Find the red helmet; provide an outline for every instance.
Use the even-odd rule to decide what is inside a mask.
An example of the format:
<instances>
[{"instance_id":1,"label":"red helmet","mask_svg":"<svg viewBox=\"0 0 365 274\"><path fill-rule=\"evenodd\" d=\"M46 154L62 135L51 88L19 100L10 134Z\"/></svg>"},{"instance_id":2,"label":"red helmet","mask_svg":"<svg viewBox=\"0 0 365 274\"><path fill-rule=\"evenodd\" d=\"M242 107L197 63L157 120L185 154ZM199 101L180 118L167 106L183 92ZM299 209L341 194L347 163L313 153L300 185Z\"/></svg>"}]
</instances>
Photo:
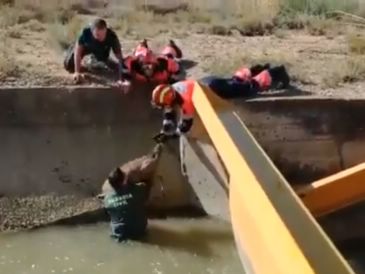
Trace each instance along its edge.
<instances>
[{"instance_id":1,"label":"red helmet","mask_svg":"<svg viewBox=\"0 0 365 274\"><path fill-rule=\"evenodd\" d=\"M159 107L167 107L172 106L174 101L176 97L176 92L170 85L164 84L160 84L162 85L159 85L153 90L152 95L152 104Z\"/></svg>"}]
</instances>

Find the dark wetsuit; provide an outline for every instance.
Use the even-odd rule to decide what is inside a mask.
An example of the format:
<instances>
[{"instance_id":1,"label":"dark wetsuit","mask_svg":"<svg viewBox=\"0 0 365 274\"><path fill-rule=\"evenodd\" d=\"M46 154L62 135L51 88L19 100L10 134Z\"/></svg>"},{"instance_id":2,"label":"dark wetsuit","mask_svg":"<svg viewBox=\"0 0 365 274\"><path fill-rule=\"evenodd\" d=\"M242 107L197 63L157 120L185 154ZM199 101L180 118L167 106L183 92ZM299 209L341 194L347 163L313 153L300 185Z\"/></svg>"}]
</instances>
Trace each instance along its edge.
<instances>
[{"instance_id":1,"label":"dark wetsuit","mask_svg":"<svg viewBox=\"0 0 365 274\"><path fill-rule=\"evenodd\" d=\"M131 183L120 188L118 192L110 192L105 195L104 200L104 206L111 219L110 223L112 232L111 236L119 242L129 239L140 239L145 233L147 225L147 215L145 205L148 196L148 192L146 184L142 183L135 184Z\"/></svg>"},{"instance_id":2,"label":"dark wetsuit","mask_svg":"<svg viewBox=\"0 0 365 274\"><path fill-rule=\"evenodd\" d=\"M284 66L279 66L271 67L269 63L264 65L256 65L246 70L249 72L250 76L244 79L236 75L230 78L226 78L211 76L206 77L199 80L200 83L209 87L218 95L223 98L229 99L232 98L242 98L254 96L261 92L271 88L286 88L289 84L290 78Z\"/></svg>"}]
</instances>

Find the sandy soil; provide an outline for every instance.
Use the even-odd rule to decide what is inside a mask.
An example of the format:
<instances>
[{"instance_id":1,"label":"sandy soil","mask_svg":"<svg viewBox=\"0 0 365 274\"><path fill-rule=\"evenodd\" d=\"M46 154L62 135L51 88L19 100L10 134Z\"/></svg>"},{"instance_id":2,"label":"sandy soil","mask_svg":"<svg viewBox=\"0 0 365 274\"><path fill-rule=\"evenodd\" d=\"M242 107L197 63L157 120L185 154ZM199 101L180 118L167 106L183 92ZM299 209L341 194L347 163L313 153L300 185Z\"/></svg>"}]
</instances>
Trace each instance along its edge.
<instances>
[{"instance_id":1,"label":"sandy soil","mask_svg":"<svg viewBox=\"0 0 365 274\"><path fill-rule=\"evenodd\" d=\"M304 32L288 31L275 35L260 37L244 37L240 35L222 36L199 34L178 35L174 38L167 34L160 34L153 38L150 43L154 49L159 50L168 39L173 38L181 47L185 54L185 59L196 62L194 66L191 61L187 70L187 77L198 78L208 74L227 73L237 67L246 63L251 63L269 61L288 65L289 71L295 80L293 84L297 89L291 95L305 95L309 94L342 97L365 97L364 89L365 81L346 84L335 85L336 76L344 65L349 57L348 45L345 36L328 37L324 36L311 36ZM8 77L0 82L0 86L56 86L73 85L71 75L64 71L62 64L63 54L50 43L50 33L45 29L41 31L33 31L26 28L20 32L20 38L7 37L7 45L16 58L16 64L19 64L20 72L19 77ZM119 36L123 46L124 53L128 54L139 41L134 38ZM95 85L106 84L97 77L84 85Z\"/></svg>"}]
</instances>

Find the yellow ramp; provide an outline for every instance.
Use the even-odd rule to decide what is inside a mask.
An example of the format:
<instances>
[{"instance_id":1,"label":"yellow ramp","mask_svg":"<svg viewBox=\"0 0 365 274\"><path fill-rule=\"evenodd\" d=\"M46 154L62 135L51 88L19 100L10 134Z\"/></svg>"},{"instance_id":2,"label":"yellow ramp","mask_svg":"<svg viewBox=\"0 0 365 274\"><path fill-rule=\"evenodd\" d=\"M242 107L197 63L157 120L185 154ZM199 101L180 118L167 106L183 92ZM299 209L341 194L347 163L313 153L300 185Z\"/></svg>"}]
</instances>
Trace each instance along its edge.
<instances>
[{"instance_id":1,"label":"yellow ramp","mask_svg":"<svg viewBox=\"0 0 365 274\"><path fill-rule=\"evenodd\" d=\"M208 88L203 88L196 82L193 99L196 110L224 164L229 177L231 219L239 253L247 273L272 274L307 274L311 273L326 274L335 274L354 273L295 193L258 144L239 117L217 98Z\"/></svg>"},{"instance_id":2,"label":"yellow ramp","mask_svg":"<svg viewBox=\"0 0 365 274\"><path fill-rule=\"evenodd\" d=\"M297 191L304 203L314 216L319 217L332 212L365 200L365 163L350 168L338 173L312 183L312 184Z\"/></svg>"}]
</instances>

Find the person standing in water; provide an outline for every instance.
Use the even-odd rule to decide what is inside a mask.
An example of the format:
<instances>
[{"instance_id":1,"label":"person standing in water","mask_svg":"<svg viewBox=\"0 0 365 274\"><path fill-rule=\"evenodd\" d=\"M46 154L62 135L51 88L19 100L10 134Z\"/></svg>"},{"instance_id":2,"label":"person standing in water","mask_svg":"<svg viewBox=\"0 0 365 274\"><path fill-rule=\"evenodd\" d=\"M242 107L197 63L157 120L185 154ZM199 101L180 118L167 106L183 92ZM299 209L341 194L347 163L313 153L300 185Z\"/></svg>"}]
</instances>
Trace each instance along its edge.
<instances>
[{"instance_id":1,"label":"person standing in water","mask_svg":"<svg viewBox=\"0 0 365 274\"><path fill-rule=\"evenodd\" d=\"M120 242L130 239L137 240L144 236L147 228L148 222L146 207L146 203L148 199L150 190L152 186L152 180L161 154L162 144L157 144L151 153L131 161L113 170L109 175L102 187L102 193L98 197L103 200L104 207L110 217L111 233L111 237Z\"/></svg>"}]
</instances>

